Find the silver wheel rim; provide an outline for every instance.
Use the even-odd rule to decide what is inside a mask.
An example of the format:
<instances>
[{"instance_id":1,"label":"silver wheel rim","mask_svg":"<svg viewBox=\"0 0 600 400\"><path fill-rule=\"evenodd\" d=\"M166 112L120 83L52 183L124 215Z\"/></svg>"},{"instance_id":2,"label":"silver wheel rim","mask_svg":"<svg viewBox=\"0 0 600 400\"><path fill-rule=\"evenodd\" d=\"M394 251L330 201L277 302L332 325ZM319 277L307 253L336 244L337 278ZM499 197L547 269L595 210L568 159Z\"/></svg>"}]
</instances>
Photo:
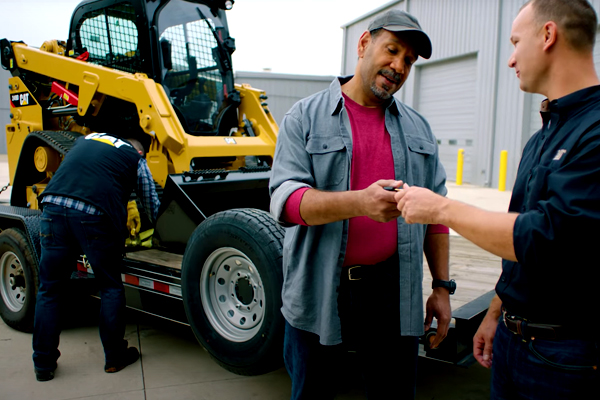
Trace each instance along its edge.
<instances>
[{"instance_id":1,"label":"silver wheel rim","mask_svg":"<svg viewBox=\"0 0 600 400\"><path fill-rule=\"evenodd\" d=\"M234 248L227 247L215 250L206 260L200 278L200 289L201 299L204 311L211 325L222 337L235 342L243 342L252 339L258 332L262 324L265 308L264 289L260 275L252 262L245 254Z\"/></svg>"},{"instance_id":2,"label":"silver wheel rim","mask_svg":"<svg viewBox=\"0 0 600 400\"><path fill-rule=\"evenodd\" d=\"M20 261L16 254L10 251L6 251L0 259L0 290L3 302L11 312L19 312L24 306L26 298L26 282L22 266Z\"/></svg>"}]
</instances>

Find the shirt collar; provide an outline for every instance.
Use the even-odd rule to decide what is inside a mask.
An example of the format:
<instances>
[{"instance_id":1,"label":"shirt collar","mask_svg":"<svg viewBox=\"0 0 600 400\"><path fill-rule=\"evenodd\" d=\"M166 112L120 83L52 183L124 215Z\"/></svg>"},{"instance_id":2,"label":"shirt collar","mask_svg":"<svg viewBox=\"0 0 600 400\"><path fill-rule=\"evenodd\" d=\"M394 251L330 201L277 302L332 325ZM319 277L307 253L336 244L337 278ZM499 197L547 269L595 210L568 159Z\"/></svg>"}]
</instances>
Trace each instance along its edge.
<instances>
[{"instance_id":1,"label":"shirt collar","mask_svg":"<svg viewBox=\"0 0 600 400\"><path fill-rule=\"evenodd\" d=\"M330 94L330 111L331 115L335 115L339 113L344 106L344 101L342 93L341 86L348 81L354 76L350 75L346 76L337 77L333 80L329 88ZM393 96L392 97L385 106L389 111L395 115L403 116L401 115L397 102L399 101Z\"/></svg>"},{"instance_id":2,"label":"shirt collar","mask_svg":"<svg viewBox=\"0 0 600 400\"><path fill-rule=\"evenodd\" d=\"M582 89L552 101L545 99L542 103L541 111L549 111L552 113L557 113L561 115L568 115L574 111L580 110L582 106L600 98L600 85L597 85Z\"/></svg>"}]
</instances>

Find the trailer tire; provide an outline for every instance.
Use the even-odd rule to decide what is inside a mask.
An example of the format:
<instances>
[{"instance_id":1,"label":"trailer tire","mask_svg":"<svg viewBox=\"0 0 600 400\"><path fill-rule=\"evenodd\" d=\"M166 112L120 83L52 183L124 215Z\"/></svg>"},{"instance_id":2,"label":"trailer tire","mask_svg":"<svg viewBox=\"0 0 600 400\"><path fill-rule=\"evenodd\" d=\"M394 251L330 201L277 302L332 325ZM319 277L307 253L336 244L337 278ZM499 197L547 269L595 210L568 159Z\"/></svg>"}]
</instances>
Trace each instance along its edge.
<instances>
[{"instance_id":1,"label":"trailer tire","mask_svg":"<svg viewBox=\"0 0 600 400\"><path fill-rule=\"evenodd\" d=\"M20 229L10 228L0 232L0 316L6 324L17 330L25 332L32 332L34 318L36 298L39 283L38 272L38 266L31 247L24 233Z\"/></svg>"},{"instance_id":2,"label":"trailer tire","mask_svg":"<svg viewBox=\"0 0 600 400\"><path fill-rule=\"evenodd\" d=\"M284 328L284 321L280 311L281 306L283 229L265 211L254 209L234 209L217 213L208 218L195 229L188 242L182 262L182 294L186 315L195 336L216 362L226 369L240 375L259 375L282 367L282 348Z\"/></svg>"}]
</instances>

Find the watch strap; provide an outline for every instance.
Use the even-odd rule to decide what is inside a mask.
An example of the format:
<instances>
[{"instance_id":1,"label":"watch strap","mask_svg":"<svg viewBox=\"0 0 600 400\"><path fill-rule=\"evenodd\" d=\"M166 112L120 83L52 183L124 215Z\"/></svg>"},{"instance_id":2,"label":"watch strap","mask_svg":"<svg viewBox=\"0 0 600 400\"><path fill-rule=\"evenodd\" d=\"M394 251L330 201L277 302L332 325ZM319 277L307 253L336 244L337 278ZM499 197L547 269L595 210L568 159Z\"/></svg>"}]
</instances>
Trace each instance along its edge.
<instances>
[{"instance_id":1,"label":"watch strap","mask_svg":"<svg viewBox=\"0 0 600 400\"><path fill-rule=\"evenodd\" d=\"M456 285L455 280L452 279L448 281L439 279L433 279L432 284L432 289L438 287L442 287L448 290L450 295L454 294L456 289Z\"/></svg>"}]
</instances>

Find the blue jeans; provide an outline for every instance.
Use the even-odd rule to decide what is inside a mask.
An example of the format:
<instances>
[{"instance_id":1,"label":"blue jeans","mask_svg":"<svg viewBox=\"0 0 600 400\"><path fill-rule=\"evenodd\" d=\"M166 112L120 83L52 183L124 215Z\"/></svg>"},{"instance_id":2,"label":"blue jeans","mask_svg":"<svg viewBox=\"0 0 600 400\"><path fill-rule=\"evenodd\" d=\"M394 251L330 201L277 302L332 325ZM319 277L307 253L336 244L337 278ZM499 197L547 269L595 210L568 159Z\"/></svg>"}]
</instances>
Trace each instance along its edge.
<instances>
[{"instance_id":1,"label":"blue jeans","mask_svg":"<svg viewBox=\"0 0 600 400\"><path fill-rule=\"evenodd\" d=\"M585 399L597 392L600 381L600 374L598 370L594 370L592 366L598 366L600 354L599 342L591 340L543 340L537 339L524 341L522 336L512 334L500 319L493 344L493 355L491 393L491 399L497 400L538 399L550 400L555 399ZM599 333L591 330L590 335L596 335ZM582 323L582 332L585 327Z\"/></svg>"},{"instance_id":2,"label":"blue jeans","mask_svg":"<svg viewBox=\"0 0 600 400\"><path fill-rule=\"evenodd\" d=\"M60 353L58 349L61 330L61 319L68 301L74 301L69 296L67 286L79 256L85 253L91 265L100 291L101 300L99 330L107 364L119 362L127 347L127 343L124 339L125 329L125 298L120 269L122 262L124 247L124 238L107 216L95 216L75 210L51 204L45 204L41 220L41 258L39 276L40 284L36 300L33 340L33 360L35 368L42 371L55 370Z\"/></svg>"},{"instance_id":3,"label":"blue jeans","mask_svg":"<svg viewBox=\"0 0 600 400\"><path fill-rule=\"evenodd\" d=\"M376 266L366 268L379 268L374 274L364 277L359 281L349 281L343 278L339 290L338 306L342 329L342 344L334 346L324 346L319 343L319 337L315 334L294 328L286 322L284 342L284 361L292 382L291 400L310 399L331 399L335 397L340 379L339 375L344 369L345 354L350 350L355 350L358 358L356 365L360 370L368 399L415 399L418 355L418 337L400 335L399 287L398 265L396 260L383 268Z\"/></svg>"}]
</instances>

